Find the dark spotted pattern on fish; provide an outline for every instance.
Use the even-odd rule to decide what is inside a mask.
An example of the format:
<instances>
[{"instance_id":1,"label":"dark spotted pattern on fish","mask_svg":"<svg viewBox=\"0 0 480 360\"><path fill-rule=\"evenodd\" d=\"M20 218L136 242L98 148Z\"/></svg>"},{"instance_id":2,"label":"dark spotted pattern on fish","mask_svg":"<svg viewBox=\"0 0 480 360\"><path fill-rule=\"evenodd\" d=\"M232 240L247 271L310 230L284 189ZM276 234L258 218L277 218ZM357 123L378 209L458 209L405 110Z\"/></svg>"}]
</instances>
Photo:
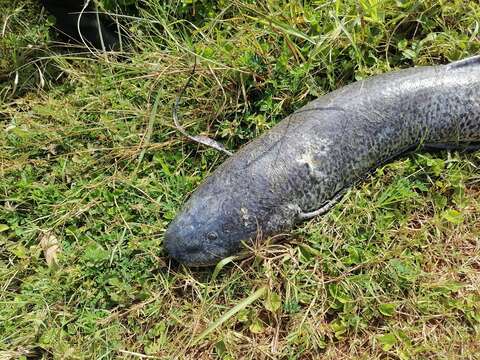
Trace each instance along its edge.
<instances>
[{"instance_id":1,"label":"dark spotted pattern on fish","mask_svg":"<svg viewBox=\"0 0 480 360\"><path fill-rule=\"evenodd\" d=\"M408 151L418 148L475 148L480 141L480 56L447 65L413 68L377 76L344 87L311 102L288 117L266 133L248 144L227 160L198 188L169 227L165 235L165 246L170 255L181 262L190 265L207 265L240 251L243 241L249 242L259 236L268 236L291 229L297 222L308 217L337 194L350 186L377 167Z\"/></svg>"}]
</instances>

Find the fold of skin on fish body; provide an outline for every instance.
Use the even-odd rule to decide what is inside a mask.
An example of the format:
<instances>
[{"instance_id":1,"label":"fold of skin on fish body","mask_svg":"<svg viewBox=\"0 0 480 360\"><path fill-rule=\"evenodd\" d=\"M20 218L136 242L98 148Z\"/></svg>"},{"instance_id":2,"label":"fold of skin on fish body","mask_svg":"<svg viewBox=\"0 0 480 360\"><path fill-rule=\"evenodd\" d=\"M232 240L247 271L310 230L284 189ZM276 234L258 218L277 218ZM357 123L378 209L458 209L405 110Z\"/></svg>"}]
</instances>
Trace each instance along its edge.
<instances>
[{"instance_id":1,"label":"fold of skin on fish body","mask_svg":"<svg viewBox=\"0 0 480 360\"><path fill-rule=\"evenodd\" d=\"M182 263L192 266L210 265L241 250L244 242L252 241L260 234L264 237L291 229L297 222L308 217L342 190L349 187L371 170L406 152L422 147L475 148L480 144L480 56L444 65L412 68L373 77L338 89L309 103L289 116L263 135L249 143L228 159L195 191L165 233L165 246L170 256Z\"/></svg>"}]
</instances>

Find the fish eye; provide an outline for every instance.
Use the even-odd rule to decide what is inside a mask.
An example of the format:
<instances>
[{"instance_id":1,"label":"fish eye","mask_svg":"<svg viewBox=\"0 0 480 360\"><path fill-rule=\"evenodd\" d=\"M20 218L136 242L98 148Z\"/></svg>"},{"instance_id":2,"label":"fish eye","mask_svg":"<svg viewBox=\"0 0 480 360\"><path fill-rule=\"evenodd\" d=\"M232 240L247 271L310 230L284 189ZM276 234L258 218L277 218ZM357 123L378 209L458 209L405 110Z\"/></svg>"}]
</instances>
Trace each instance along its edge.
<instances>
[{"instance_id":1,"label":"fish eye","mask_svg":"<svg viewBox=\"0 0 480 360\"><path fill-rule=\"evenodd\" d=\"M212 232L207 233L207 238L208 240L213 241L217 239L218 238L218 234L217 233L212 231Z\"/></svg>"}]
</instances>

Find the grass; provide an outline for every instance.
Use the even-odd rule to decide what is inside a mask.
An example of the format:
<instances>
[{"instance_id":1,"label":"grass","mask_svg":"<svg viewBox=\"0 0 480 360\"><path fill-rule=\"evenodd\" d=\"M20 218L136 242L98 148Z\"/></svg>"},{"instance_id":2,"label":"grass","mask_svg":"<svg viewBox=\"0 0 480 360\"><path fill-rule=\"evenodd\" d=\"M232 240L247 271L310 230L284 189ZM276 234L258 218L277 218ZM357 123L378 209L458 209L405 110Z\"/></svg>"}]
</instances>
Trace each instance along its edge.
<instances>
[{"instance_id":1,"label":"grass","mask_svg":"<svg viewBox=\"0 0 480 360\"><path fill-rule=\"evenodd\" d=\"M444 63L479 53L480 6L476 0L318 1L307 2L259 1L142 1L138 10L118 19L129 30L129 43L121 56L60 49L49 27L54 21L28 0L1 1L0 48L0 359L34 358L103 359L107 358L264 359L427 359L477 358L480 350L480 153L463 154L452 152L411 155L377 170L366 182L351 191L331 212L302 226L276 244L257 246L249 259L236 262L229 258L214 269L186 269L170 262L162 247L162 233L191 191L226 157L222 153L187 141L173 126L171 107L179 90L186 82L195 61L198 67L181 104L182 122L190 134L212 136L232 151L259 135L306 102L343 85L368 76L409 66ZM57 260L48 265L44 253L45 237L58 244ZM112 2L105 2L105 10L115 10Z\"/></svg>"}]
</instances>

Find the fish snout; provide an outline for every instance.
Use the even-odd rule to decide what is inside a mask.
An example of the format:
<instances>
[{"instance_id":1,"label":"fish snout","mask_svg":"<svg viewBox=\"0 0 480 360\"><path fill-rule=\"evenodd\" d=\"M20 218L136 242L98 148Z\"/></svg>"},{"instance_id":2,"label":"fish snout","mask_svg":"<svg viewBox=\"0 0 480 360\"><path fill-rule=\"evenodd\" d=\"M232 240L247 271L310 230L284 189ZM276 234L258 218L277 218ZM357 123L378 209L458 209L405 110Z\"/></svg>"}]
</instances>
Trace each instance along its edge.
<instances>
[{"instance_id":1,"label":"fish snout","mask_svg":"<svg viewBox=\"0 0 480 360\"><path fill-rule=\"evenodd\" d=\"M178 245L179 241L178 237L176 236L175 231L173 231L171 227L168 227L167 230L164 235L164 247L169 256L174 259L178 261L178 259L180 255L180 249Z\"/></svg>"},{"instance_id":2,"label":"fish snout","mask_svg":"<svg viewBox=\"0 0 480 360\"><path fill-rule=\"evenodd\" d=\"M196 242L193 235L194 231L193 226L182 226L174 222L170 224L170 225L164 235L164 246L167 252L171 257L180 262L184 262L182 260L186 254L190 254L201 250L201 246Z\"/></svg>"},{"instance_id":3,"label":"fish snout","mask_svg":"<svg viewBox=\"0 0 480 360\"><path fill-rule=\"evenodd\" d=\"M192 231L194 227L187 225L186 228L179 226L173 222L167 229L164 235L164 247L169 256L175 260L176 262L190 266L203 266L210 265L218 261L217 257L212 255L206 247L204 243L199 242L199 239L195 239L195 235Z\"/></svg>"}]
</instances>

